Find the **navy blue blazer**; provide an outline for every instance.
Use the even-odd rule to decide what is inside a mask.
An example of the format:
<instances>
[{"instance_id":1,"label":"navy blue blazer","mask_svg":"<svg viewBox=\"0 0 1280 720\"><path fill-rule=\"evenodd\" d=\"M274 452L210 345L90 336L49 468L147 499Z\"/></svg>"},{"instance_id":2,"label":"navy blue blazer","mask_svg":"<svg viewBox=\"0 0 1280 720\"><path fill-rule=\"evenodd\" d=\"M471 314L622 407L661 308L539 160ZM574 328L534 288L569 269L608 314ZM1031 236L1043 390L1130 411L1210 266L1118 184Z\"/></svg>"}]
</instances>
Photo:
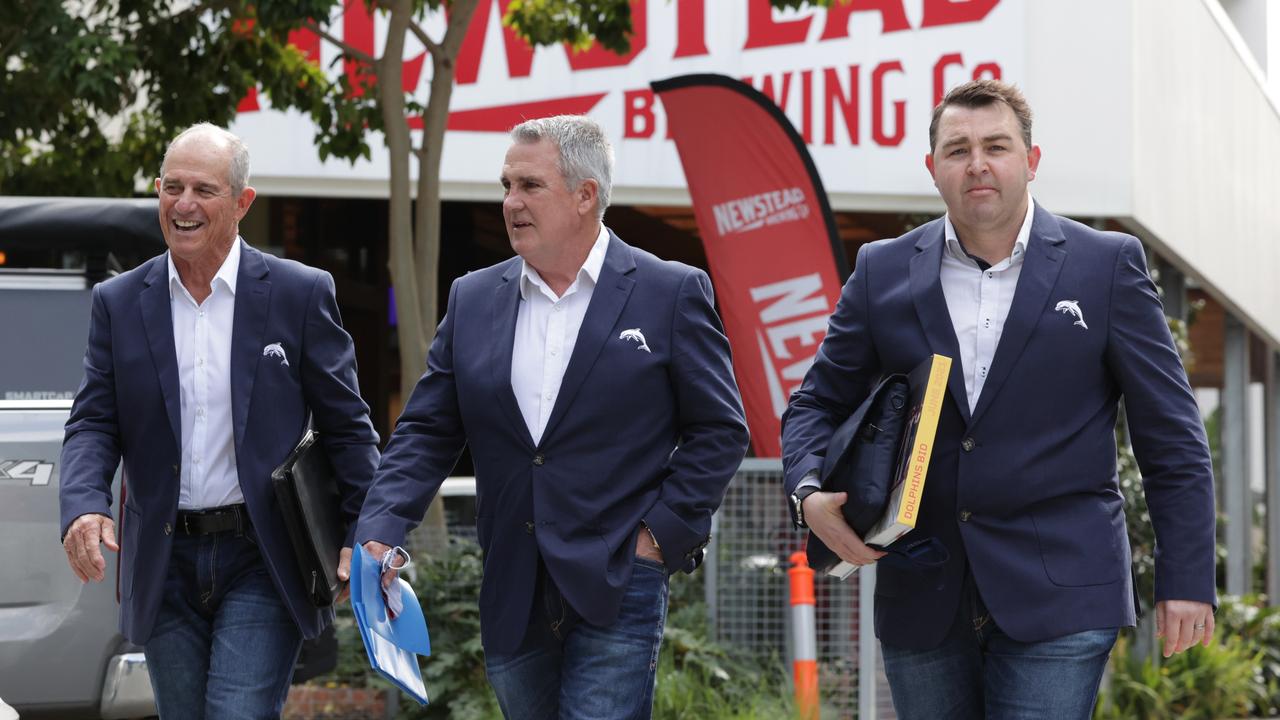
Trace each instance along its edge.
<instances>
[{"instance_id":1,"label":"navy blue blazer","mask_svg":"<svg viewBox=\"0 0 1280 720\"><path fill-rule=\"evenodd\" d=\"M935 536L947 545L952 558L938 574L915 573L890 562L878 563L875 611L877 636L898 647L925 649L939 645L956 615L966 561L994 619L1009 636L1022 641L1038 641L1089 629L1132 625L1135 621L1130 552L1117 476L1114 428L1122 397L1156 535L1156 598L1215 602L1214 545L1215 520L1212 469L1202 422L1138 241L1129 235L1098 231L1036 207L1023 268L993 362L974 411L969 412L956 338L938 275L945 244L941 218L894 239L863 246L814 364L783 416L783 450L788 494L810 470L819 469L831 431L859 404L882 373L907 372L932 352L954 358L915 537ZM1055 309L1064 300L1076 301L1084 319Z\"/></svg>"},{"instance_id":2,"label":"navy blue blazer","mask_svg":"<svg viewBox=\"0 0 1280 720\"><path fill-rule=\"evenodd\" d=\"M521 258L517 257L457 279L451 287L447 309L428 354L428 369L415 388L387 446L361 515L356 539L396 545L423 519L426 508L467 443L475 465L478 539L484 551L484 576L480 598L483 643L490 652L514 651L529 621L539 556L571 605L589 622L604 626L614 621L630 576L639 523L644 520L657 538L670 571L694 569L710 536L711 517L744 455L748 436L727 342L714 308L710 283L704 272L630 247L611 233L605 260L540 444L532 440L511 387L514 335L520 298ZM619 335L631 328L641 330L648 349Z\"/></svg>"},{"instance_id":3,"label":"navy blue blazer","mask_svg":"<svg viewBox=\"0 0 1280 720\"><path fill-rule=\"evenodd\" d=\"M377 437L358 389L353 341L341 326L332 277L328 273L262 253L242 242L234 310L230 371L236 461L240 487L274 583L306 638L316 637L333 614L311 605L279 513L269 475L295 446L305 428L309 409L339 478L350 545L357 515L377 462ZM111 480L122 458L127 493L117 531L120 544L121 633L139 645L150 637L168 567L179 492L181 426L180 395L166 256L161 255L92 289L92 312L83 381L78 390L67 425L61 460L61 533L82 513L112 514ZM263 354L263 348L279 342L289 364Z\"/></svg>"}]
</instances>

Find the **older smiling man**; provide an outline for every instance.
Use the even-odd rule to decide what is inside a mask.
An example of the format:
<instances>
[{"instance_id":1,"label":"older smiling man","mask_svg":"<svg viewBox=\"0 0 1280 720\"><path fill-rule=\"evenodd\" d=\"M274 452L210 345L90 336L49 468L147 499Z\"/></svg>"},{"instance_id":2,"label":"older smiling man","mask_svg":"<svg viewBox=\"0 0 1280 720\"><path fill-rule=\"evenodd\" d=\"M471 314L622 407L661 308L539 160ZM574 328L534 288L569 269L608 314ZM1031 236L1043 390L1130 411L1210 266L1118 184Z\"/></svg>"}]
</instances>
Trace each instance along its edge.
<instances>
[{"instance_id":1,"label":"older smiling man","mask_svg":"<svg viewBox=\"0 0 1280 720\"><path fill-rule=\"evenodd\" d=\"M303 636L316 637L333 613L310 605L270 485L270 472L290 453L311 415L344 487L343 511L352 527L377 461L377 438L358 390L353 346L339 319L332 278L325 272L259 253L238 237L238 224L253 203L247 147L227 130L201 123L180 134L168 147L156 187L160 195L159 217L168 252L94 288L85 372L68 421L61 462L61 513L67 559L81 581L103 581L105 564L100 545L120 553L121 629L126 637L144 647L161 718L258 718L279 716ZM111 515L111 479L123 460L125 491L119 530ZM340 575L350 561L347 547Z\"/></svg>"}]
</instances>

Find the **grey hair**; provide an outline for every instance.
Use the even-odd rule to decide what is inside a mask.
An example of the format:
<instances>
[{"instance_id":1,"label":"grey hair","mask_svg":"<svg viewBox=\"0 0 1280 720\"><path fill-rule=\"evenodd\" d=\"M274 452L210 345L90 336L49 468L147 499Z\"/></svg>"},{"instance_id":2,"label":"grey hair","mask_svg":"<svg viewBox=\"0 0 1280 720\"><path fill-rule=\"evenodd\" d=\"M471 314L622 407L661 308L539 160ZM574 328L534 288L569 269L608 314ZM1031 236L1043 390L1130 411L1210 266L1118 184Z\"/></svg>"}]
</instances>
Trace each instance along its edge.
<instances>
[{"instance_id":1,"label":"grey hair","mask_svg":"<svg viewBox=\"0 0 1280 720\"><path fill-rule=\"evenodd\" d=\"M610 203L614 158L613 149L600 125L588 117L580 115L561 115L525 121L511 129L511 136L514 142L533 144L546 139L557 146L559 170L571 192L586 180L594 180L598 187L597 219L602 219Z\"/></svg>"},{"instance_id":2,"label":"grey hair","mask_svg":"<svg viewBox=\"0 0 1280 720\"><path fill-rule=\"evenodd\" d=\"M202 122L190 126L175 137L167 146L161 168L161 175L163 176L170 152L178 145L189 137L200 135L208 136L219 141L230 149L230 160L227 179L234 195L238 197L248 185L250 165L249 149L244 141L226 129L208 122Z\"/></svg>"}]
</instances>

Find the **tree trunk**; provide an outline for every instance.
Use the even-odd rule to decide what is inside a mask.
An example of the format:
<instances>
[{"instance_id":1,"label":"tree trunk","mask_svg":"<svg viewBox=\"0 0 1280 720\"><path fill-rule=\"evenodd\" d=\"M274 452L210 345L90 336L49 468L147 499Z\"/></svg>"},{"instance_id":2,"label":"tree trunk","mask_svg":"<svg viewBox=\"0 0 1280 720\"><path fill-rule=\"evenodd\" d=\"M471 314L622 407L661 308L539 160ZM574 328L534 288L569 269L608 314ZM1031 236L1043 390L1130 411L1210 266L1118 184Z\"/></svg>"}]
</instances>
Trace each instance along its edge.
<instances>
[{"instance_id":1,"label":"tree trunk","mask_svg":"<svg viewBox=\"0 0 1280 720\"><path fill-rule=\"evenodd\" d=\"M389 267L395 298L400 360L400 402L404 404L425 368L428 343L424 329L427 325L421 315L421 291L416 271L409 165L412 144L405 114L405 103L402 88L402 65L406 33L412 18L413 7L412 0L390 0L381 4L390 11L386 44L378 72L378 89L383 118L385 140L389 156L390 197L389 206Z\"/></svg>"},{"instance_id":2,"label":"tree trunk","mask_svg":"<svg viewBox=\"0 0 1280 720\"><path fill-rule=\"evenodd\" d=\"M447 27L443 40L436 46L429 46L433 70L426 110L423 117L423 135L420 147L414 152L418 160L417 211L414 226L414 264L407 266L417 281L417 314L420 319L421 337L425 348L430 346L438 319L439 270L441 206L439 187L440 161L455 75L455 58L478 0L455 0L450 7ZM424 522L425 540L429 548L446 548L448 540L447 526L442 497L438 495L429 507ZM402 392L405 399L418 378L416 374L408 387L402 379ZM403 50L403 30L397 30L393 21L392 29L401 33L401 54ZM398 90L401 86L398 80L391 86ZM405 126L401 109L401 126Z\"/></svg>"},{"instance_id":3,"label":"tree trunk","mask_svg":"<svg viewBox=\"0 0 1280 720\"><path fill-rule=\"evenodd\" d=\"M450 7L447 27L442 42L431 52L433 68L429 96L423 119L423 138L417 153L419 168L417 190L418 212L415 224L417 272L421 283L420 308L424 324L424 335L430 343L438 320L438 283L441 234L441 204L439 182L441 158L455 76L455 60L478 0L455 0Z\"/></svg>"},{"instance_id":4,"label":"tree trunk","mask_svg":"<svg viewBox=\"0 0 1280 720\"><path fill-rule=\"evenodd\" d=\"M427 328L434 327L434 319L424 318L421 313L423 296L434 297L436 285L435 276L421 276L418 270L413 229L413 211L410 189L409 160L413 148L407 122L402 80L405 39L412 19L413 0L388 0L380 5L390 11L386 43L378 74L378 89L390 166L389 238L390 246L389 268L394 290L400 351L400 403L407 403L413 389L426 367L426 356L429 343ZM424 522L426 537L425 550L429 553L444 548L447 541L447 525L441 500L437 499L430 507Z\"/></svg>"}]
</instances>

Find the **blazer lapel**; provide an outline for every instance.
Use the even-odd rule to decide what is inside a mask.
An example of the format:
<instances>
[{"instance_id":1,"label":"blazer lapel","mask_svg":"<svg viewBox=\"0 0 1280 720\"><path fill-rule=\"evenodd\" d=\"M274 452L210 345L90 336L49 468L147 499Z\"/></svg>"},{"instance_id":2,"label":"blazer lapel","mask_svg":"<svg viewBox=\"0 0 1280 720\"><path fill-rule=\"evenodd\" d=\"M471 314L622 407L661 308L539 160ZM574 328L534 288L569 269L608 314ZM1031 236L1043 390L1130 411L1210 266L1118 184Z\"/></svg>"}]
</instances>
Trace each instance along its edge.
<instances>
[{"instance_id":1,"label":"blazer lapel","mask_svg":"<svg viewBox=\"0 0 1280 720\"><path fill-rule=\"evenodd\" d=\"M176 447L181 447L180 391L173 326L171 300L169 289L167 255L163 255L156 259L144 282L146 286L140 298L140 306L144 330L159 380L165 405Z\"/></svg>"},{"instance_id":2,"label":"blazer lapel","mask_svg":"<svg viewBox=\"0 0 1280 720\"><path fill-rule=\"evenodd\" d=\"M945 244L943 223L939 220L934 227L928 229L916 243L917 252L912 258L909 265L910 287L917 314L933 353L953 358L953 364L948 380L948 388L965 422L969 421L969 405L963 374L968 370L962 367L958 343L941 284L940 275L942 254Z\"/></svg>"},{"instance_id":3,"label":"blazer lapel","mask_svg":"<svg viewBox=\"0 0 1280 720\"><path fill-rule=\"evenodd\" d=\"M550 437L559 421L563 418L607 340L629 298L635 282L629 275L636 267L630 248L610 231L609 245L598 280L578 334L573 353L566 368L556 401L543 433L543 439Z\"/></svg>"},{"instance_id":4,"label":"blazer lapel","mask_svg":"<svg viewBox=\"0 0 1280 720\"><path fill-rule=\"evenodd\" d=\"M265 344L264 334L270 307L271 283L268 278L269 269L261 253L238 239L241 244L241 257L237 280L233 317L232 343L230 363L230 381L235 445L237 453L241 451L256 374Z\"/></svg>"},{"instance_id":5,"label":"blazer lapel","mask_svg":"<svg viewBox=\"0 0 1280 720\"><path fill-rule=\"evenodd\" d=\"M1066 252L1062 245L1065 239L1057 219L1037 205L1034 211L1033 224L1022 268L1009 312L1004 325L991 367L974 411L971 425L977 422L990 405L1016 363L1039 319L1044 316L1044 310L1062 267Z\"/></svg>"},{"instance_id":6,"label":"blazer lapel","mask_svg":"<svg viewBox=\"0 0 1280 720\"><path fill-rule=\"evenodd\" d=\"M522 262L517 258L507 269L495 289L492 305L492 316L493 330L490 336L494 340L490 345L493 354L488 363L492 369L494 386L497 390L498 404L506 414L510 422L518 428L518 433L532 449L535 445L519 407L511 383L514 336L519 305Z\"/></svg>"}]
</instances>

